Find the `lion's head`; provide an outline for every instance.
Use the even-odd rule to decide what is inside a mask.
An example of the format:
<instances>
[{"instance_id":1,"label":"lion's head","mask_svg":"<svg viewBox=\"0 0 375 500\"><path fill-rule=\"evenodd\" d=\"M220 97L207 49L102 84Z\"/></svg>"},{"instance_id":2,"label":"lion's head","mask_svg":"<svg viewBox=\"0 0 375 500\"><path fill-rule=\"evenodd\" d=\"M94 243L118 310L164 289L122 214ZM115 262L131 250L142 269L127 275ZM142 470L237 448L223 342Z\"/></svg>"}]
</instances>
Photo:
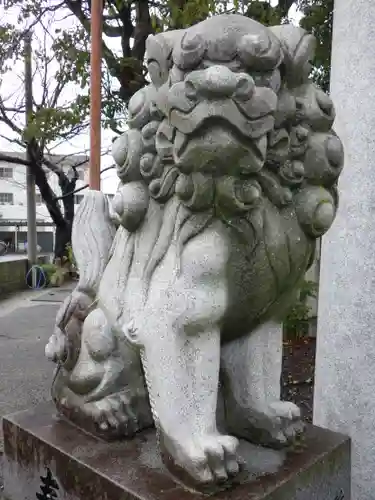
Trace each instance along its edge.
<instances>
[{"instance_id":1,"label":"lion's head","mask_svg":"<svg viewBox=\"0 0 375 500\"><path fill-rule=\"evenodd\" d=\"M340 140L331 129L335 116L332 102L328 96L308 80L315 44L314 38L302 29L288 25L267 28L253 20L239 15L222 15L210 18L188 29L150 36L147 42L147 62L151 83L134 95L129 104L129 130L114 142L113 154L123 186L115 198L115 208L130 231L136 230L146 212L150 197L163 204L175 196L193 212L213 209L214 213L245 214L259 207L267 197L278 209L293 203L302 228L312 237L318 237L328 229L334 218L337 206L336 182L343 164L343 150Z\"/></svg>"}]
</instances>

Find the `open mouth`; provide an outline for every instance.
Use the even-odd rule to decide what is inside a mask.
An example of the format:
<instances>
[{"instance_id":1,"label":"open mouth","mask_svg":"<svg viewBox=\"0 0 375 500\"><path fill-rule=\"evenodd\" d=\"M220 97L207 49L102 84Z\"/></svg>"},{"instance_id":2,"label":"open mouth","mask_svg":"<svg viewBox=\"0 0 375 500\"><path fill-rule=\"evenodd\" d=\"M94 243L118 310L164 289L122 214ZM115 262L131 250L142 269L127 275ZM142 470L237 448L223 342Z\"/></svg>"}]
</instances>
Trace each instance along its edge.
<instances>
[{"instance_id":1,"label":"open mouth","mask_svg":"<svg viewBox=\"0 0 375 500\"><path fill-rule=\"evenodd\" d=\"M267 147L267 139L265 135L258 139L251 139L234 125L223 117L209 116L190 134L184 134L177 129L174 142L174 160L179 169L185 173L197 170L209 171L214 175L221 175L223 170L237 171L240 175L249 175L260 170L264 164Z\"/></svg>"}]
</instances>

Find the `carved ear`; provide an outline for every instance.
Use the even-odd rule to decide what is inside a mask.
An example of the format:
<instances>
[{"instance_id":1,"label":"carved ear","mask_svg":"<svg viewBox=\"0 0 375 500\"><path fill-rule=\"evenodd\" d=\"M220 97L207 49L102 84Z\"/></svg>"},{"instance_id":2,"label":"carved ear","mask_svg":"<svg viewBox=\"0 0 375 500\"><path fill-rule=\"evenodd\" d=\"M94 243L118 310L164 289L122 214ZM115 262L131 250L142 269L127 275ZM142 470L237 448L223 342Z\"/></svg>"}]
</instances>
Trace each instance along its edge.
<instances>
[{"instance_id":1,"label":"carved ear","mask_svg":"<svg viewBox=\"0 0 375 500\"><path fill-rule=\"evenodd\" d=\"M252 69L256 71L270 71L278 67L282 59L282 52L280 42L272 33L263 32L255 35L251 34L247 34L243 36L239 42L237 51L240 58L250 70Z\"/></svg>"},{"instance_id":2,"label":"carved ear","mask_svg":"<svg viewBox=\"0 0 375 500\"><path fill-rule=\"evenodd\" d=\"M206 42L199 33L188 34L190 32L186 32L183 36L180 43L176 45L173 51L173 61L179 68L184 70L191 69L198 66L202 60L204 55L206 51L207 46Z\"/></svg>"},{"instance_id":3,"label":"carved ear","mask_svg":"<svg viewBox=\"0 0 375 500\"><path fill-rule=\"evenodd\" d=\"M269 28L277 37L280 41L283 49L284 57L284 65L286 72L285 77L290 87L304 82L308 79L311 69L310 61L315 57L316 41L314 36L310 34L302 28L288 24L288 25L273 26Z\"/></svg>"},{"instance_id":4,"label":"carved ear","mask_svg":"<svg viewBox=\"0 0 375 500\"><path fill-rule=\"evenodd\" d=\"M157 89L162 85L167 82L170 70L173 64L172 59L172 51L174 46L178 44L184 32L183 30L176 30L174 31L156 35L151 35L147 38L146 45L146 58L148 70L152 82Z\"/></svg>"},{"instance_id":5,"label":"carved ear","mask_svg":"<svg viewBox=\"0 0 375 500\"><path fill-rule=\"evenodd\" d=\"M152 82L157 88L167 81L169 70L168 58L170 51L162 38L151 35L147 38L146 45L146 56L148 71Z\"/></svg>"}]
</instances>

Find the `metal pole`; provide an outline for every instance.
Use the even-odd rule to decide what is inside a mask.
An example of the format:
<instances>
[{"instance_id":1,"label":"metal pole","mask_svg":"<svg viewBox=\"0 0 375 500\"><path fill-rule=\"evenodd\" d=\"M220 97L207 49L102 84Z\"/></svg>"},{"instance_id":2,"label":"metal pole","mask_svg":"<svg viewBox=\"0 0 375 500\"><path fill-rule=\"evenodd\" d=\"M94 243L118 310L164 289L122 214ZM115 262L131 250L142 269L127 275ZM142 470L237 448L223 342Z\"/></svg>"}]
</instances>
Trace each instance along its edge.
<instances>
[{"instance_id":1,"label":"metal pole","mask_svg":"<svg viewBox=\"0 0 375 500\"><path fill-rule=\"evenodd\" d=\"M101 77L102 43L102 26L103 0L92 0L91 7L91 79L90 129L90 158L89 185L90 189L96 190L100 190L100 169L101 147Z\"/></svg>"},{"instance_id":2,"label":"metal pole","mask_svg":"<svg viewBox=\"0 0 375 500\"><path fill-rule=\"evenodd\" d=\"M26 179L27 189L27 250L29 269L37 263L37 242L36 219L35 179L31 166L28 166ZM27 32L25 36L25 97L26 119L26 127L29 125L32 118L33 108L32 79L32 49L31 44L32 36L30 32ZM34 289L36 286L36 273L34 268L32 274L32 285ZM32 159L30 152L30 148L28 145L27 150L27 159L30 163Z\"/></svg>"}]
</instances>

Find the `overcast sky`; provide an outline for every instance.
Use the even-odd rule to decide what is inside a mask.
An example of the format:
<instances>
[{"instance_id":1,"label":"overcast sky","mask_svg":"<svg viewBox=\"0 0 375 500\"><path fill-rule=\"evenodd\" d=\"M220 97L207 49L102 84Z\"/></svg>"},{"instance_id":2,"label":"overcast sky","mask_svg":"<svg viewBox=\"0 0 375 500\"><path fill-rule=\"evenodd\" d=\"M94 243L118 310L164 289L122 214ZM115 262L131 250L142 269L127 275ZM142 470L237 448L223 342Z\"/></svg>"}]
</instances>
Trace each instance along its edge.
<instances>
[{"instance_id":1,"label":"overcast sky","mask_svg":"<svg viewBox=\"0 0 375 500\"><path fill-rule=\"evenodd\" d=\"M0 88L1 97L4 99L8 98L7 105L11 103L15 106L22 101L24 94L24 81L23 77L24 65L21 61L11 69L13 70L6 74L1 83ZM51 152L57 154L88 154L90 141L89 140L89 132L87 128L85 132L77 136L71 141L56 145ZM23 150L18 145L8 141L6 138L11 138L18 137L5 125L0 122L0 150L5 152L10 151L18 152ZM46 36L45 41L51 47L52 39L54 29L58 28L65 29L72 26L72 20L75 16L71 16L66 20L61 20L65 16L61 13L55 19L51 19L48 29L52 36ZM114 169L102 174L102 189L106 192L114 192L117 186L117 177ZM77 86L69 85L64 89L58 104L61 105L71 102L80 90ZM37 103L43 88L41 78L38 73L35 74L36 66L34 62L33 94ZM34 31L33 42L33 52L37 51L40 43L44 40L45 32L41 27L37 25ZM0 4L0 18L2 22L9 22L13 24L17 18L17 8L4 14L3 7ZM111 140L114 135L112 131L102 129L102 152L110 150ZM112 155L108 154L102 157L102 169L114 163L113 162L111 156ZM57 62L49 65L48 74L51 78L58 68ZM17 125L22 125L24 122L24 117L22 116L16 121ZM105 40L114 48L112 40ZM57 83L51 80L51 88Z\"/></svg>"},{"instance_id":2,"label":"overcast sky","mask_svg":"<svg viewBox=\"0 0 375 500\"><path fill-rule=\"evenodd\" d=\"M4 79L0 87L0 92L3 100L5 96L12 96L11 99L22 99L24 91L23 86L23 63L19 62L7 75ZM88 129L85 133L81 134L68 143L57 145L52 151L57 154L78 154L87 153L89 149L89 136ZM0 149L3 151L21 151L18 146L9 142L3 137L11 137L10 129L7 126L0 123ZM102 175L102 189L106 192L110 193L115 191L118 183L118 179L114 170L110 170ZM60 18L64 17L60 14L55 19L51 19L50 32L56 27L65 28L72 26L72 15L65 21ZM64 90L60 104L71 102L72 98L80 90L71 85ZM111 140L114 134L112 131L102 130L102 151L106 151L110 148ZM13 24L18 15L15 9L4 15L3 8L0 4L0 17L2 21L7 20ZM35 74L33 85L33 92L37 101L42 89L41 79ZM40 26L35 29L33 45L33 49L37 50L39 41L43 38L43 31ZM102 157L102 168L113 164L110 154ZM290 13L293 21L298 23L300 16L293 7ZM110 39L105 40L111 48L116 51L118 40ZM51 65L50 69L51 75L55 72L57 68ZM46 42L52 44L52 37L47 37Z\"/></svg>"}]
</instances>

